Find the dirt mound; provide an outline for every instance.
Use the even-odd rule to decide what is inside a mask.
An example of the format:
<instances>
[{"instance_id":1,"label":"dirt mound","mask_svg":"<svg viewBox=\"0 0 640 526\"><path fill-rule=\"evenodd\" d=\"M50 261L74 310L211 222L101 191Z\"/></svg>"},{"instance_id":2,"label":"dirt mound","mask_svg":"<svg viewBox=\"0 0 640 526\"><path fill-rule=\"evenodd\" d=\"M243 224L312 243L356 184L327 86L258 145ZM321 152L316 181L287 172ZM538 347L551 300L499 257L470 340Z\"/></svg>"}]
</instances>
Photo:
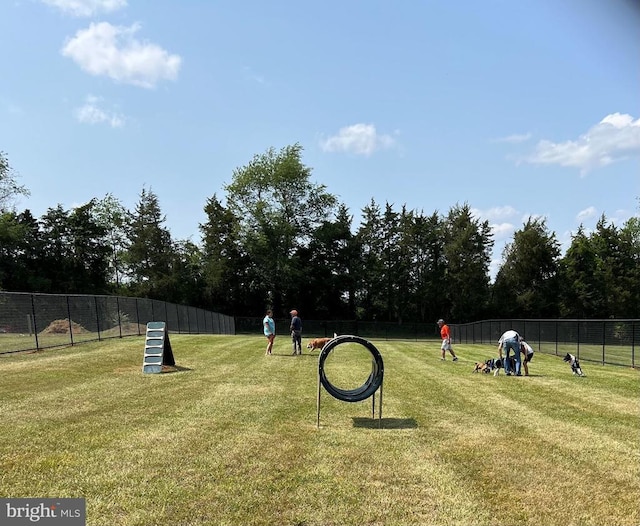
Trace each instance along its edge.
<instances>
[{"instance_id":1,"label":"dirt mound","mask_svg":"<svg viewBox=\"0 0 640 526\"><path fill-rule=\"evenodd\" d=\"M68 319L60 319L52 321L42 332L44 334L69 334L71 329L73 332L73 334L78 334L90 332L83 327L79 324Z\"/></svg>"}]
</instances>

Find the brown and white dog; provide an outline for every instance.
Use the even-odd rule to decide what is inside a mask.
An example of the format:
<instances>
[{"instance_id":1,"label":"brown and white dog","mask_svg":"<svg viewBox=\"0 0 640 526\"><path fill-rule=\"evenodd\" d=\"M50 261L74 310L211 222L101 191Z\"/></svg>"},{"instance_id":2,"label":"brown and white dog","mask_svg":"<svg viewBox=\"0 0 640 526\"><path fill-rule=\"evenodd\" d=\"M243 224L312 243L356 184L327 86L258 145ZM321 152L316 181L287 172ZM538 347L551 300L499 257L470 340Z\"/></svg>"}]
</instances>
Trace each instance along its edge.
<instances>
[{"instance_id":1,"label":"brown and white dog","mask_svg":"<svg viewBox=\"0 0 640 526\"><path fill-rule=\"evenodd\" d=\"M315 338L310 341L307 345L307 349L311 350L311 351L315 349L321 349L333 338Z\"/></svg>"},{"instance_id":2,"label":"brown and white dog","mask_svg":"<svg viewBox=\"0 0 640 526\"><path fill-rule=\"evenodd\" d=\"M320 350L331 340L337 336L335 333L333 338L316 338L311 340L307 345L307 349L308 349L312 351L315 349L320 349Z\"/></svg>"}]
</instances>

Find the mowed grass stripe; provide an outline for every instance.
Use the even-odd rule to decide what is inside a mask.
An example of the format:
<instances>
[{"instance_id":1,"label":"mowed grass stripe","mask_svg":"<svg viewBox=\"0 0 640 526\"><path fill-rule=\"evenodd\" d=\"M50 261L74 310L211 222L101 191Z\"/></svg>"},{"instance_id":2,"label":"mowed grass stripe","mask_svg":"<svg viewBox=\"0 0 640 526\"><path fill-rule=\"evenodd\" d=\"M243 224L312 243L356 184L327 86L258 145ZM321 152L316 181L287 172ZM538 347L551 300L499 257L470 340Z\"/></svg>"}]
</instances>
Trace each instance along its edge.
<instances>
[{"instance_id":1,"label":"mowed grass stripe","mask_svg":"<svg viewBox=\"0 0 640 526\"><path fill-rule=\"evenodd\" d=\"M567 365L558 357L537 354L531 367L533 378L511 378L472 374L473 363L494 356L493 347L458 345L459 363L441 362L437 343L375 342L385 359L383 430L371 418L371 400L355 404L338 402L322 391L321 430L316 430L317 354L292 357L288 339L276 338L276 356L264 357L264 338L171 335L175 356L181 371L160 375L141 374L143 339L118 340L0 360L7 381L0 384L0 401L6 425L1 428L0 493L13 496L86 496L91 524L135 525L274 524L320 525L335 524L638 524L639 472L638 375L635 370L589 365L586 379L573 378ZM348 379L352 364L343 373ZM335 371L343 378L338 362Z\"/></svg>"}]
</instances>

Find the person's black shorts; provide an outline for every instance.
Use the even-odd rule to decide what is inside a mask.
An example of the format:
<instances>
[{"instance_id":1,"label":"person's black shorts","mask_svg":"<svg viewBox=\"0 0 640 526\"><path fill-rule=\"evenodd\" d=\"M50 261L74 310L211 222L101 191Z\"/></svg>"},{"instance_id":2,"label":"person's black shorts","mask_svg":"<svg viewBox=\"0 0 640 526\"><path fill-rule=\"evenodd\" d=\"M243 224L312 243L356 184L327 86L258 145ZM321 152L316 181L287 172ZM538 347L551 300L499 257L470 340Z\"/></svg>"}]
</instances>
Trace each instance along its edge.
<instances>
[{"instance_id":1,"label":"person's black shorts","mask_svg":"<svg viewBox=\"0 0 640 526\"><path fill-rule=\"evenodd\" d=\"M527 355L526 354L524 362L527 363L531 361L533 357L534 353L532 353Z\"/></svg>"}]
</instances>

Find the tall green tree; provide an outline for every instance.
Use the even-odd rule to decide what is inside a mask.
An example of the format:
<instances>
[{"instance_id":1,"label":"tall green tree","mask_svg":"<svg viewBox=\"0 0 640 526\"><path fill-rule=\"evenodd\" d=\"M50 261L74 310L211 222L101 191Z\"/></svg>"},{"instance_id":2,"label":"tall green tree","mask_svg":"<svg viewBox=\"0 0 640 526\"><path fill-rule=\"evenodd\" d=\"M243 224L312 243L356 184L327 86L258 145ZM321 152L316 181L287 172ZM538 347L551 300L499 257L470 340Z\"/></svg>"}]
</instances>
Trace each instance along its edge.
<instances>
[{"instance_id":1,"label":"tall green tree","mask_svg":"<svg viewBox=\"0 0 640 526\"><path fill-rule=\"evenodd\" d=\"M446 262L446 271L443 289L449 304L447 312L442 314L454 322L465 322L480 319L486 312L489 299L489 268L493 243L492 234L488 221L483 221L473 218L469 204L451 207L444 224L444 255Z\"/></svg>"},{"instance_id":2,"label":"tall green tree","mask_svg":"<svg viewBox=\"0 0 640 526\"><path fill-rule=\"evenodd\" d=\"M111 252L107 242L107 232L104 226L96 222L94 213L95 199L90 202L72 209L69 215L69 224L71 243L71 265L76 292L82 293L103 294L109 292L109 260Z\"/></svg>"},{"instance_id":3,"label":"tall green tree","mask_svg":"<svg viewBox=\"0 0 640 526\"><path fill-rule=\"evenodd\" d=\"M108 291L108 265L109 249L105 242L105 229L93 220L92 211L95 202L92 201L86 204L67 211L60 205L50 209L40 218L40 235L42 243L41 261L42 265L41 272L46 281L41 284L47 288L43 292L62 293L104 293Z\"/></svg>"},{"instance_id":4,"label":"tall green tree","mask_svg":"<svg viewBox=\"0 0 640 526\"><path fill-rule=\"evenodd\" d=\"M0 214L0 290L21 290L13 288L25 277L21 275L25 269L24 264L24 241L26 234L25 227L19 220L17 213L13 212L4 212Z\"/></svg>"},{"instance_id":5,"label":"tall green tree","mask_svg":"<svg viewBox=\"0 0 640 526\"><path fill-rule=\"evenodd\" d=\"M264 305L271 305L276 315L284 315L287 309L285 305L291 302L290 293L292 283L299 284L303 274L294 256L299 247L307 245L314 229L333 214L337 199L326 191L326 186L311 182L311 169L301 162L302 148L298 143L277 151L271 148L263 154L255 156L248 165L234 170L231 183L225 186L227 206L240 222L239 236L250 261L250 271L255 282L264 284L265 294L263 299Z\"/></svg>"},{"instance_id":6,"label":"tall green tree","mask_svg":"<svg viewBox=\"0 0 640 526\"><path fill-rule=\"evenodd\" d=\"M45 275L47 271L47 261L46 244L41 231L39 222L29 210L25 211L15 216L21 233L16 238L17 246L14 246L16 258L14 262L17 269L12 284L6 288L14 291L33 292L45 292L49 283Z\"/></svg>"},{"instance_id":7,"label":"tall green tree","mask_svg":"<svg viewBox=\"0 0 640 526\"><path fill-rule=\"evenodd\" d=\"M620 231L621 246L624 259L623 263L625 280L623 284L624 291L623 295L619 300L622 313L621 316L628 318L640 318L640 216L634 216L627 220Z\"/></svg>"},{"instance_id":8,"label":"tall green tree","mask_svg":"<svg viewBox=\"0 0 640 526\"><path fill-rule=\"evenodd\" d=\"M68 211L59 204L54 208L50 208L40 217L40 235L44 242L44 246L42 251L43 261L42 275L46 282L45 289L41 292L56 293L71 293L75 292L72 281L72 262L71 249L72 243Z\"/></svg>"},{"instance_id":9,"label":"tall green tree","mask_svg":"<svg viewBox=\"0 0 640 526\"><path fill-rule=\"evenodd\" d=\"M304 277L298 290L299 297L294 297L292 301L295 305L304 304L307 317L311 316L315 319L354 319L356 315L356 290L361 258L355 235L351 232L352 218L346 206L341 204L334 220L323 221L313 233L308 247L301 248L297 255L304 272Z\"/></svg>"},{"instance_id":10,"label":"tall green tree","mask_svg":"<svg viewBox=\"0 0 640 526\"><path fill-rule=\"evenodd\" d=\"M110 249L109 266L110 279L113 283L116 291L120 288L123 271L123 255L127 250L129 243L127 228L127 220L129 213L119 200L111 194L108 194L100 200L94 200L93 214L95 222L105 230L107 243Z\"/></svg>"},{"instance_id":11,"label":"tall green tree","mask_svg":"<svg viewBox=\"0 0 640 526\"><path fill-rule=\"evenodd\" d=\"M414 214L406 237L406 242L410 255L410 265L411 279L414 289L415 319L421 322L432 322L448 312L448 305L444 298L444 287L446 272L446 262L444 254L444 222L436 211L427 217L421 212Z\"/></svg>"},{"instance_id":12,"label":"tall green tree","mask_svg":"<svg viewBox=\"0 0 640 526\"><path fill-rule=\"evenodd\" d=\"M382 250L380 255L382 260L385 303L385 311L384 318L388 321L394 321L398 320L400 315L399 300L399 284L404 278L401 267L399 215L387 201L381 223Z\"/></svg>"},{"instance_id":13,"label":"tall green tree","mask_svg":"<svg viewBox=\"0 0 640 526\"><path fill-rule=\"evenodd\" d=\"M598 256L591 239L586 234L582 225L572 237L571 243L560 263L560 274L561 316L569 318L584 318L597 317L603 311L601 289L603 285L597 272Z\"/></svg>"},{"instance_id":14,"label":"tall green tree","mask_svg":"<svg viewBox=\"0 0 640 526\"><path fill-rule=\"evenodd\" d=\"M368 320L386 320L388 302L385 293L386 286L384 262L382 255L384 250L384 237L382 233L383 218L381 208L372 198L369 204L362 208L362 219L357 232L357 242L361 249L362 265L357 294L358 318Z\"/></svg>"},{"instance_id":15,"label":"tall green tree","mask_svg":"<svg viewBox=\"0 0 640 526\"><path fill-rule=\"evenodd\" d=\"M394 319L400 323L411 320L417 320L417 311L416 282L414 273L415 263L412 234L415 220L414 211L408 211L404 204L398 216L397 214L396 229L397 235L395 251L397 260L391 269L394 285L394 299L393 303L394 313Z\"/></svg>"},{"instance_id":16,"label":"tall green tree","mask_svg":"<svg viewBox=\"0 0 640 526\"><path fill-rule=\"evenodd\" d=\"M252 282L250 274L250 263L240 240L240 221L231 210L224 206L215 194L207 199L204 209L207 220L199 226L202 236L203 276L205 301L212 309L222 312L239 315L243 315L246 311L246 306L255 302L262 303L263 291L259 283Z\"/></svg>"},{"instance_id":17,"label":"tall green tree","mask_svg":"<svg viewBox=\"0 0 640 526\"><path fill-rule=\"evenodd\" d=\"M203 254L199 246L189 240L178 240L173 243L172 258L169 274L161 278L160 286L164 290L163 299L172 303L180 304L203 308L211 309L211 305L207 301L205 292L204 267L204 261Z\"/></svg>"},{"instance_id":18,"label":"tall green tree","mask_svg":"<svg viewBox=\"0 0 640 526\"><path fill-rule=\"evenodd\" d=\"M599 291L601 298L601 309L597 316L603 318L612 316L619 317L622 313L620 300L628 294L628 283L625 265L625 256L621 241L619 230L614 224L607 221L606 217L602 215L596 225L596 229L591 235L591 241L597 255L596 270L600 286Z\"/></svg>"},{"instance_id":19,"label":"tall green tree","mask_svg":"<svg viewBox=\"0 0 640 526\"><path fill-rule=\"evenodd\" d=\"M522 229L515 232L513 241L504 248L502 263L493 286L493 311L498 317L509 318L541 318L554 317L559 314L558 306L559 302L557 277L560 252L559 244L554 233L549 232L544 219L529 217Z\"/></svg>"},{"instance_id":20,"label":"tall green tree","mask_svg":"<svg viewBox=\"0 0 640 526\"><path fill-rule=\"evenodd\" d=\"M129 241L129 247L123 255L123 261L126 265L127 279L127 290L132 295L163 300L168 277L171 273L171 267L175 256L170 232L164 225L166 218L162 213L157 195L150 189L143 188L140 195L134 211L128 217L127 226Z\"/></svg>"}]
</instances>

